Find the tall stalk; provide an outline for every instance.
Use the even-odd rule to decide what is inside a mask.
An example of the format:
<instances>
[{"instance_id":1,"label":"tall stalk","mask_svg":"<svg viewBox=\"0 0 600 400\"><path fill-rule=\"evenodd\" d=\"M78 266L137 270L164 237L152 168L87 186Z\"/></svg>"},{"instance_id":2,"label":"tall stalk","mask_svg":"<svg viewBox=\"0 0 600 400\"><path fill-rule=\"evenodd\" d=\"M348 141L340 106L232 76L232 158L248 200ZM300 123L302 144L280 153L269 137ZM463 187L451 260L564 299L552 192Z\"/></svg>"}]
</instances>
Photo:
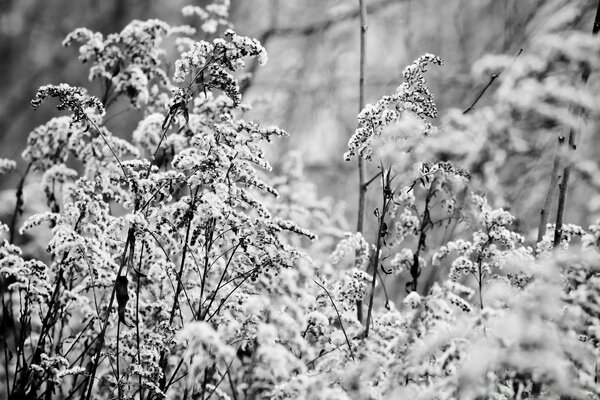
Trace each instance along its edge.
<instances>
[{"instance_id":1,"label":"tall stalk","mask_svg":"<svg viewBox=\"0 0 600 400\"><path fill-rule=\"evenodd\" d=\"M570 160L568 159L563 169L562 178L559 187L559 195L557 208L556 221L554 233L553 247L555 248L560 245L562 234L562 228L565 208L566 206L566 198L570 176L571 164ZM566 151L571 153L576 150L576 132L572 127L569 132L568 143L568 147ZM598 4L594 24L592 30L592 35L597 35L600 30L600 0ZM591 72L587 67L582 73L582 80L585 85ZM557 157L562 156L557 152Z\"/></svg>"},{"instance_id":2,"label":"tall stalk","mask_svg":"<svg viewBox=\"0 0 600 400\"><path fill-rule=\"evenodd\" d=\"M366 19L367 13L365 0L359 0L360 30L360 49L359 72L359 114L365 106L365 70L366 48L366 38L367 24ZM365 206L366 194L367 186L365 182L366 166L363 159L359 155L358 160L359 184L358 215L356 232L362 234L364 230ZM356 304L357 310L357 318L360 323L363 319L362 301L358 300Z\"/></svg>"},{"instance_id":3,"label":"tall stalk","mask_svg":"<svg viewBox=\"0 0 600 400\"><path fill-rule=\"evenodd\" d=\"M560 167L559 156L564 139L563 137L559 137L556 148L551 173L550 183L546 195L543 207L540 211L540 220L538 228L538 232L537 243L541 242L545 236L547 223L548 222L549 212L555 192L554 192L559 180L558 172Z\"/></svg>"}]
</instances>

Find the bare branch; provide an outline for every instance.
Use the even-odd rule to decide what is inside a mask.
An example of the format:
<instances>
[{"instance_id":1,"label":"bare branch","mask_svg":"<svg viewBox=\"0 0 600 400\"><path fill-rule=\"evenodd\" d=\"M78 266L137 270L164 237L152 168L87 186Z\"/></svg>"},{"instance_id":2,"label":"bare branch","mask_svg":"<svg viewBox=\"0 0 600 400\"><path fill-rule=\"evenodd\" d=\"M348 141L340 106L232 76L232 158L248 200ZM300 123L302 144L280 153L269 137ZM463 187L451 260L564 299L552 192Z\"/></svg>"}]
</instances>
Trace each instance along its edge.
<instances>
[{"instance_id":1,"label":"bare branch","mask_svg":"<svg viewBox=\"0 0 600 400\"><path fill-rule=\"evenodd\" d=\"M463 115L467 114L473 110L475 106L491 86L496 79L500 76L500 73L496 73L492 74L489 81L488 82L476 97L470 106L466 108L463 112ZM519 57L523 51L522 47L515 57L515 59Z\"/></svg>"},{"instance_id":2,"label":"bare branch","mask_svg":"<svg viewBox=\"0 0 600 400\"><path fill-rule=\"evenodd\" d=\"M336 313L338 317L339 322L347 344L352 358L354 361L354 354L348 337L346 332L342 321L341 316L333 299L329 292L324 286L320 284L315 280L313 279L314 282L322 289L323 289L329 298Z\"/></svg>"}]
</instances>

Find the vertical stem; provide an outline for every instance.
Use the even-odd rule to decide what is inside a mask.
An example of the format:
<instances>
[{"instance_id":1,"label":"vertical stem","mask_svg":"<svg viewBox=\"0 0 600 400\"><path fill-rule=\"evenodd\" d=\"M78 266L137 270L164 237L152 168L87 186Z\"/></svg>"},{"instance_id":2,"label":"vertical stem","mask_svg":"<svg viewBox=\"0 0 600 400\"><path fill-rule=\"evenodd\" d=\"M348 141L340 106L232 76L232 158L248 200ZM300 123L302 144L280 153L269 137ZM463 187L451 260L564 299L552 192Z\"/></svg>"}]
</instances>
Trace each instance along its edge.
<instances>
[{"instance_id":1,"label":"vertical stem","mask_svg":"<svg viewBox=\"0 0 600 400\"><path fill-rule=\"evenodd\" d=\"M119 317L117 324L116 350L116 378L118 398L119 400L123 398L123 389L120 380L121 379L120 375L120 371L119 352L120 348L119 344L120 340L120 333L121 321Z\"/></svg>"},{"instance_id":2,"label":"vertical stem","mask_svg":"<svg viewBox=\"0 0 600 400\"><path fill-rule=\"evenodd\" d=\"M377 275L377 271L379 267L379 257L381 252L382 240L384 235L385 217L387 213L390 200L386 194L385 188L389 186L389 173L387 176L388 181L385 181L386 177L386 173L382 173L382 196L383 198L381 212L378 217L379 221L379 225L377 234L376 249L369 263L373 269L369 303L367 312L366 327L364 335L368 338L371 323L375 289Z\"/></svg>"},{"instance_id":3,"label":"vertical stem","mask_svg":"<svg viewBox=\"0 0 600 400\"><path fill-rule=\"evenodd\" d=\"M16 203L14 211L12 216L11 221L9 232L9 243L14 244L16 228L18 217L22 214L23 210L23 190L26 179L29 173L33 163L29 163L18 184L16 192Z\"/></svg>"},{"instance_id":4,"label":"vertical stem","mask_svg":"<svg viewBox=\"0 0 600 400\"><path fill-rule=\"evenodd\" d=\"M3 289L1 295L2 316L4 324L3 334L2 335L3 343L2 343L4 354L4 365L5 369L6 389L7 395L10 399L11 395L11 391L9 369L9 363L8 344L5 336L9 333L8 329L7 308L5 303L4 296L5 293ZM14 328L11 327L14 333ZM15 374L17 373L15 370Z\"/></svg>"},{"instance_id":5,"label":"vertical stem","mask_svg":"<svg viewBox=\"0 0 600 400\"><path fill-rule=\"evenodd\" d=\"M142 246L138 265L138 269L136 275L137 279L136 286L136 310L135 314L136 322L136 337L137 357L137 361L140 367L142 366L141 355L141 348L140 341L141 343L140 331L139 300L141 285L140 287L142 261L144 253L145 247L145 243L146 242L142 241ZM140 395L140 400L144 398L143 394L142 377L140 373L138 376L138 380Z\"/></svg>"},{"instance_id":6,"label":"vertical stem","mask_svg":"<svg viewBox=\"0 0 600 400\"><path fill-rule=\"evenodd\" d=\"M478 273L479 275L478 280L479 298L480 308L482 311L484 307L483 305L482 288L483 284L482 281L483 277L482 268L482 259L480 254L480 258L478 264Z\"/></svg>"},{"instance_id":7,"label":"vertical stem","mask_svg":"<svg viewBox=\"0 0 600 400\"><path fill-rule=\"evenodd\" d=\"M561 240L565 206L566 206L566 198L568 187L568 183L570 175L570 160L567 160L567 163L563 169L562 179L559 185L559 195L557 208L556 221L554 233L553 246L555 248L559 246ZM568 150L574 151L576 147L574 142L575 140L575 134L574 129L571 129L569 133L569 143Z\"/></svg>"},{"instance_id":8,"label":"vertical stem","mask_svg":"<svg viewBox=\"0 0 600 400\"><path fill-rule=\"evenodd\" d=\"M436 191L434 187L436 183L434 179L430 186L426 196L423 214L420 223L419 236L416 250L413 256L413 262L410 269L411 278L410 287L412 292L417 292L418 286L418 279L421 273L420 261L419 260L421 251L425 249L427 233L427 231L431 226L432 223L429 209L430 203Z\"/></svg>"},{"instance_id":9,"label":"vertical stem","mask_svg":"<svg viewBox=\"0 0 600 400\"><path fill-rule=\"evenodd\" d=\"M365 70L366 48L366 34L367 26L366 19L367 13L365 0L359 0L360 16L360 50L359 73L359 114L365 106ZM358 159L359 185L358 215L357 226L357 232L362 234L364 230L365 206L365 198L367 188L365 184L365 175L366 167L361 156L359 154ZM358 300L356 304L357 308L357 318L360 323L363 319L362 301Z\"/></svg>"},{"instance_id":10,"label":"vertical stem","mask_svg":"<svg viewBox=\"0 0 600 400\"><path fill-rule=\"evenodd\" d=\"M562 181L559 187L559 196L553 245L555 249L560 244L564 214L564 210L566 205L566 198L571 167L570 164L570 160L568 160L563 170ZM592 35L595 36L600 30L600 0L598 4L594 23L592 31ZM569 133L568 146L568 151L572 152L576 150L575 137L575 131L572 127ZM582 71L582 79L583 83L586 83L591 72L588 67Z\"/></svg>"},{"instance_id":11,"label":"vertical stem","mask_svg":"<svg viewBox=\"0 0 600 400\"><path fill-rule=\"evenodd\" d=\"M561 147L564 141L564 137L559 137L556 149L555 151L550 181L546 195L543 207L540 212L540 220L538 228L538 232L537 243L541 242L546 232L546 228L548 220L550 207L554 196L554 192L559 180L560 156Z\"/></svg>"},{"instance_id":12,"label":"vertical stem","mask_svg":"<svg viewBox=\"0 0 600 400\"><path fill-rule=\"evenodd\" d=\"M105 342L107 328L111 312L116 296L116 284L117 280L116 278L112 288L105 316L102 319L102 323L98 337L97 347L90 358L90 363L88 367L88 374L85 381L87 386L84 386L84 390L82 394L82 399L90 400L92 396L92 392L95 381L97 370L101 360L101 352ZM117 272L116 277L120 276L127 263L131 258L127 256L130 249L134 247L135 237L135 230L133 226L129 228L123 252L121 258L121 264ZM136 205L136 212L138 207Z\"/></svg>"}]
</instances>

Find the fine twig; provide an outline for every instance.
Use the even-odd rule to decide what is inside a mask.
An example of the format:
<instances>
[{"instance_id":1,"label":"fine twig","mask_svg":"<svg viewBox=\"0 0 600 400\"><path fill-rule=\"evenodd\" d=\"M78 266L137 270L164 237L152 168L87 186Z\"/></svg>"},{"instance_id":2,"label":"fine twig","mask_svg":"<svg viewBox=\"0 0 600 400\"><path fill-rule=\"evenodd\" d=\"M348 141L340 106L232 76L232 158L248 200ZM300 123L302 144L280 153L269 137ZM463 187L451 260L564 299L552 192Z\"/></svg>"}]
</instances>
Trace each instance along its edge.
<instances>
[{"instance_id":1,"label":"fine twig","mask_svg":"<svg viewBox=\"0 0 600 400\"><path fill-rule=\"evenodd\" d=\"M372 14L390 5L399 3L397 0L382 0L368 5L366 5L364 0L359 0L359 8L350 10L335 16L313 23L301 26L277 27L268 30L268 37L273 36L295 36L293 35L304 36L321 32L330 28L342 22L348 21L361 16L361 15Z\"/></svg>"},{"instance_id":2,"label":"fine twig","mask_svg":"<svg viewBox=\"0 0 600 400\"><path fill-rule=\"evenodd\" d=\"M479 101L491 86L494 82L500 75L502 73L498 72L491 75L490 78L488 82L475 98L474 100L469 107L468 107L463 111L463 115L473 111L474 108ZM515 59L519 57L523 51L521 47L515 57Z\"/></svg>"},{"instance_id":3,"label":"fine twig","mask_svg":"<svg viewBox=\"0 0 600 400\"><path fill-rule=\"evenodd\" d=\"M341 316L335 303L332 297L329 292L324 285L319 284L316 280L313 279L314 283L318 285L327 295L337 315L340 326L345 337L346 342L350 352L350 354L353 360L355 360L354 355L351 344L348 337L342 321Z\"/></svg>"}]
</instances>

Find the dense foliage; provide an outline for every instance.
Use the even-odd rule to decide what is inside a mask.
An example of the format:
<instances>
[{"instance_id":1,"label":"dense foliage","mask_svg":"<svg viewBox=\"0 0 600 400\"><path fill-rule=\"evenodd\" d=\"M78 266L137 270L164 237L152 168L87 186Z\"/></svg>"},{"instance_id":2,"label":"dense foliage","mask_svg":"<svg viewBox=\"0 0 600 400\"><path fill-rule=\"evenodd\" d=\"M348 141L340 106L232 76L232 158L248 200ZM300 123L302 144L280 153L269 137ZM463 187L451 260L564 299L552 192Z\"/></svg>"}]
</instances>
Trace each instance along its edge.
<instances>
[{"instance_id":1,"label":"dense foliage","mask_svg":"<svg viewBox=\"0 0 600 400\"><path fill-rule=\"evenodd\" d=\"M160 20L133 21L119 33L105 36L81 27L67 36L64 46L79 46L79 59L90 67L89 79L103 87L98 97L65 83L40 87L32 102L34 109L54 104L69 115L56 117L31 132L22 157L28 163L19 184L13 221L1 225L0 264L2 299L2 392L11 399L192 399L352 399L597 398L600 327L600 221L588 227L549 223L537 242L520 232L510 211L492 206L502 199L502 164L535 156L536 136L571 133L570 146L560 145L556 162L567 169L584 169L591 177L596 171L573 156L575 137L599 112L596 81L585 82L600 65L600 42L589 34L554 29L517 57L488 57L477 68L501 82L490 107L446 114L438 126L434 97L426 83L427 68L444 68L439 57L426 53L405 69L398 90L365 107L358 116L357 127L343 156L348 162L362 156L374 175L365 186L379 197L369 212L375 236L341 230L339 204L320 197L304 173L301 155L288 153L280 169L273 173L264 144L287 135L284 130L243 119L250 106L243 102L236 76L251 58L266 63L266 51L257 40L236 34L227 20L228 1L222 0L203 8L185 7L184 14L199 18L204 35L217 35L213 41L194 40L195 30L188 26L171 26ZM130 135L112 132L106 123L117 114L113 105L125 97L142 118ZM39 198L22 197L27 179L37 179ZM17 163L0 159L0 174L11 174ZM166 62L166 48L179 54L172 69ZM21 221L24 202L39 211ZM541 171L553 192L557 184ZM362 302L366 312L361 321L357 309ZM392 276L404 283L389 287ZM479 189L492 190L489 200Z\"/></svg>"}]
</instances>

